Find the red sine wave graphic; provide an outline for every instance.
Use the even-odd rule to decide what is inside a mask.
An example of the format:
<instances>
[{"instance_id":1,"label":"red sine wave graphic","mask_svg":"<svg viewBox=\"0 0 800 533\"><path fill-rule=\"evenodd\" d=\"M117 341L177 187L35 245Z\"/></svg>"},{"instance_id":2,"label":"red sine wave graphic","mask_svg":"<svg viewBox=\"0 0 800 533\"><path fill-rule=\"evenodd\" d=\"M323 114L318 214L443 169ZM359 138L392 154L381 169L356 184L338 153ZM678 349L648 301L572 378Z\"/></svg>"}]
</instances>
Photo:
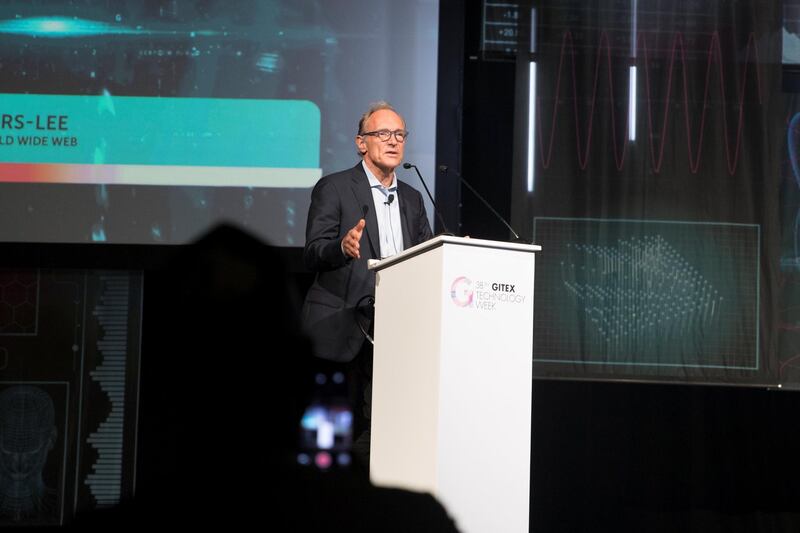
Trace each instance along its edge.
<instances>
[{"instance_id":1,"label":"red sine wave graphic","mask_svg":"<svg viewBox=\"0 0 800 533\"><path fill-rule=\"evenodd\" d=\"M696 146L693 146L690 116L686 50L682 33L675 33L672 40L667 71L667 92L663 102L663 109L656 110L662 117L660 131L655 136L653 122L654 112L651 98L650 59L645 33L640 33L637 38L637 50L642 52L647 112L648 138L652 168L655 174L660 172L663 161L667 126L672 107L673 76L682 75L683 110L685 122L689 169L694 174L698 172L702 153L709 97L712 83L712 65L717 64L719 94L722 102L727 102L722 50L718 33L713 31L707 50L705 84ZM605 58L610 99L612 137L614 157L617 171L623 168L630 143L618 141L617 126L613 87L611 47L606 32L600 34L588 120L584 122L586 134L582 135L578 104L575 48L571 32L567 31L563 36L555 85L555 101L553 106L548 145L545 151L541 107L541 99L537 97L536 112L541 164L545 170L551 166L557 120L560 106L559 101L565 58L571 58L572 89L578 161L581 171L587 168L592 140L593 122L597 101L601 64ZM752 70L755 76L758 103L762 105L762 90L758 66L759 62L755 36L752 32L748 37L741 80L739 84L735 139L733 148L729 139L729 120L727 106L722 107L724 138L728 173L735 174L739 159L744 116L744 103L748 74ZM626 120L625 133L623 139L627 139L630 120ZM680 60L681 74L676 74L676 59ZM637 64L635 58L631 65Z\"/></svg>"}]
</instances>

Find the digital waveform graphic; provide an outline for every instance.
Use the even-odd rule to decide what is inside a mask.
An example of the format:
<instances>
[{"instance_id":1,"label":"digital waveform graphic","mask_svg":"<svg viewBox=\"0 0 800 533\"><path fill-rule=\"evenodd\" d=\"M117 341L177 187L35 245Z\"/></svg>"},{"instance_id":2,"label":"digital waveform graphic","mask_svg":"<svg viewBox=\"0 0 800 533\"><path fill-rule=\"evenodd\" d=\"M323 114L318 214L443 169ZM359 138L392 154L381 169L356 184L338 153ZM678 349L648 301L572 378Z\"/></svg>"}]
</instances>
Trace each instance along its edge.
<instances>
[{"instance_id":1,"label":"digital waveform graphic","mask_svg":"<svg viewBox=\"0 0 800 533\"><path fill-rule=\"evenodd\" d=\"M712 91L718 92L722 104L721 114L727 169L731 175L735 173L739 161L745 113L745 99L750 75L754 77L758 105L763 103L757 46L754 33L750 33L745 50L741 78L738 82L734 120L729 114L723 53L718 32L712 32L706 52L704 84L701 104L693 105L688 86L689 82L687 50L682 33L675 33L670 46L666 69L666 97L658 100L653 98L654 83L651 72L651 60L646 33L639 33L636 38L635 58L628 58L631 64L644 72L644 96L638 100L646 105L647 140L652 171L657 174L661 172L664 159L667 128L670 123L670 115L677 107L673 99L673 80L680 76L682 81L679 103L683 110L689 169L692 174L697 174L701 162L707 125L707 115ZM590 96L579 100L574 41L571 31L565 31L561 42L549 130L543 124L542 97L536 99L536 132L539 147L538 154L541 165L545 170L551 166L559 112L563 97L561 88L567 61L571 62L572 95L578 165L581 170L587 169L593 138L593 125L598 102L601 68L606 67L611 121L611 138L615 165L618 171L623 169L629 150L628 138L632 111L628 105L623 106L627 111L624 132L619 135L612 69L613 62L610 42L606 32L600 32ZM691 117L690 106L700 110L699 125L695 134L692 127L695 117ZM588 116L582 116L579 110L579 101L588 101ZM735 128L732 143L730 132L731 125ZM717 72L716 81L712 75L714 64ZM661 125L657 126L656 119L660 119ZM623 85L628 86L628 79Z\"/></svg>"},{"instance_id":2,"label":"digital waveform graphic","mask_svg":"<svg viewBox=\"0 0 800 533\"><path fill-rule=\"evenodd\" d=\"M130 357L127 337L131 291L129 277L125 274L100 274L103 292L97 307L93 312L102 330L102 336L97 341L98 351L102 359L98 367L90 372L91 379L98 384L112 406L104 419L85 441L96 450L97 457L91 467L92 471L86 478L85 483L90 489L98 507L105 507L118 504L121 498L123 474L123 455L125 450L124 427L125 401L127 372L126 365Z\"/></svg>"},{"instance_id":3,"label":"digital waveform graphic","mask_svg":"<svg viewBox=\"0 0 800 533\"><path fill-rule=\"evenodd\" d=\"M549 252L538 259L535 284L534 359L536 363L567 363L571 365L592 365L607 372L627 372L626 368L649 369L640 371L681 376L689 368L755 370L759 365L758 335L760 231L758 225L686 222L536 217L533 240Z\"/></svg>"},{"instance_id":4,"label":"digital waveform graphic","mask_svg":"<svg viewBox=\"0 0 800 533\"><path fill-rule=\"evenodd\" d=\"M601 246L590 244L567 244L568 256L561 264L562 284L585 314L585 320L593 325L601 343L606 344L607 349L617 352L624 348L648 349L667 342L674 336L694 335L698 329L709 328L718 318L724 304L724 299L708 280L691 265L660 235L646 235L642 238L619 239L614 246Z\"/></svg>"}]
</instances>

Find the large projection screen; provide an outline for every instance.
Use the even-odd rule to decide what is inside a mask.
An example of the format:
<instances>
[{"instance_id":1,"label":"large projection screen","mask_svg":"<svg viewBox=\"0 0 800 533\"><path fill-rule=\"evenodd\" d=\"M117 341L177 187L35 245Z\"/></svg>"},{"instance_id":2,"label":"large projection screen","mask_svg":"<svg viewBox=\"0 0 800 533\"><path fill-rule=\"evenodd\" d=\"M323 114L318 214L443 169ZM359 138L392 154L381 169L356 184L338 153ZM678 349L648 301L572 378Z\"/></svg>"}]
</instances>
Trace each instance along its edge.
<instances>
[{"instance_id":1,"label":"large projection screen","mask_svg":"<svg viewBox=\"0 0 800 533\"><path fill-rule=\"evenodd\" d=\"M286 0L224 2L192 0L106 2L97 0L70 2L37 0L4 2L0 9L0 242L34 242L185 243L219 222L234 222L277 246L302 246L310 189L321 175L350 167L358 161L353 139L359 117L372 101L388 100L405 116L410 133L405 159L418 165L425 175L434 176L438 1L374 2L365 0L293 2ZM416 176L401 169L399 177L420 188Z\"/></svg>"}]
</instances>

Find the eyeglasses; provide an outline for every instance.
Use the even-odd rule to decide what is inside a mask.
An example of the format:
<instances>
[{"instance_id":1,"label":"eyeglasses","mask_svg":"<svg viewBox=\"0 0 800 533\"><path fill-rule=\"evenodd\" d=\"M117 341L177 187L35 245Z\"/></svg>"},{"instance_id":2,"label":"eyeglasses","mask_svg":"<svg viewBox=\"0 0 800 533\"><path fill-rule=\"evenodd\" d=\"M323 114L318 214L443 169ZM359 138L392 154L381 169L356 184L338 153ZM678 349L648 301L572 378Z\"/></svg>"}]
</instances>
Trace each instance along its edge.
<instances>
[{"instance_id":1,"label":"eyeglasses","mask_svg":"<svg viewBox=\"0 0 800 533\"><path fill-rule=\"evenodd\" d=\"M360 133L359 136L373 136L377 137L380 141L384 142L388 141L393 134L397 142L404 143L409 134L409 132L405 130L396 130L392 131L384 129L380 130Z\"/></svg>"}]
</instances>

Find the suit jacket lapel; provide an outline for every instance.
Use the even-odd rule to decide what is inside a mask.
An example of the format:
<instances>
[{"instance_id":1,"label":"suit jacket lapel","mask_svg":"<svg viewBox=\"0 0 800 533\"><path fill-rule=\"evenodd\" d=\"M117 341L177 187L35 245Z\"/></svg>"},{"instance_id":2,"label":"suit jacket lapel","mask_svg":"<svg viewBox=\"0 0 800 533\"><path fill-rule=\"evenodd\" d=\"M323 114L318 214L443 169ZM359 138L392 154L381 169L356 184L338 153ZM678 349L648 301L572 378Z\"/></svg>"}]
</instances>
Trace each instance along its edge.
<instances>
[{"instance_id":1,"label":"suit jacket lapel","mask_svg":"<svg viewBox=\"0 0 800 533\"><path fill-rule=\"evenodd\" d=\"M398 181L397 196L398 206L400 211L401 221L401 229L403 240L403 249L411 248L415 243L411 242L409 227L409 223L407 213L407 209L408 207L401 194L399 194L401 189L399 179Z\"/></svg>"},{"instance_id":2,"label":"suit jacket lapel","mask_svg":"<svg viewBox=\"0 0 800 533\"><path fill-rule=\"evenodd\" d=\"M360 209L362 209L366 206L367 213L365 218L366 224L364 231L366 234L369 244L372 258L379 258L380 241L377 218L375 211L374 202L368 180L360 161L353 170L352 188Z\"/></svg>"}]
</instances>

